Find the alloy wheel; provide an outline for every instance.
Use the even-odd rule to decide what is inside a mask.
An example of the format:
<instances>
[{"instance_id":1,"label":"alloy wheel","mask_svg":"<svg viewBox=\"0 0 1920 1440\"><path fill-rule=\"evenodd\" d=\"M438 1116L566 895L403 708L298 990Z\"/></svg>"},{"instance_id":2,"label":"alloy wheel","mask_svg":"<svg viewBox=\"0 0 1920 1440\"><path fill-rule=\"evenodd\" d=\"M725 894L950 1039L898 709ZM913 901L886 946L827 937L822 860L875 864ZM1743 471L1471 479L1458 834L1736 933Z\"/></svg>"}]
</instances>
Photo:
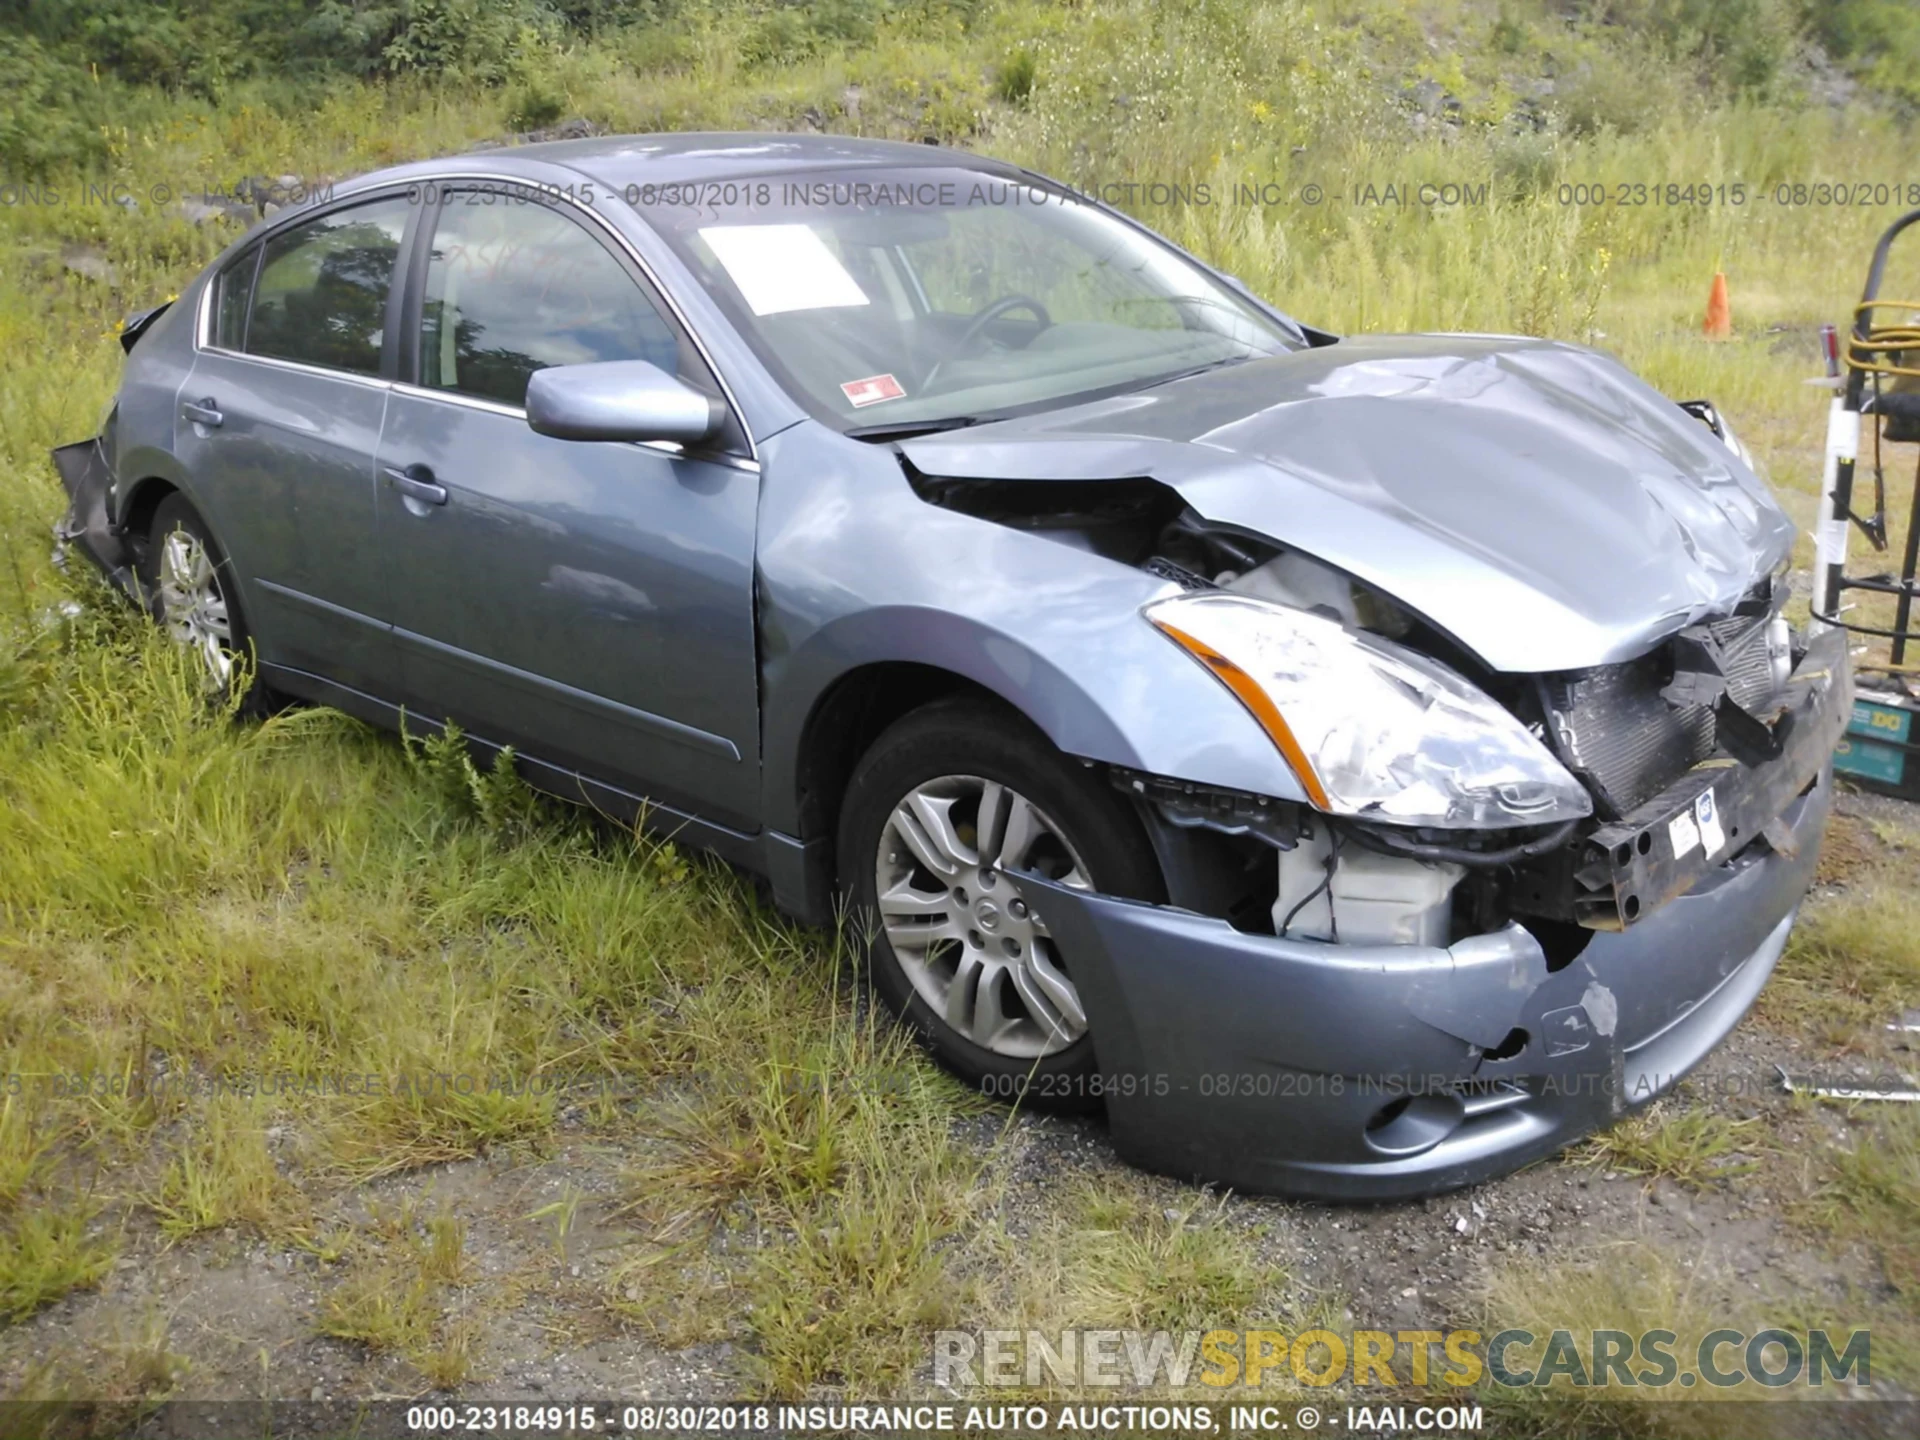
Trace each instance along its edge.
<instances>
[{"instance_id":1,"label":"alloy wheel","mask_svg":"<svg viewBox=\"0 0 1920 1440\"><path fill-rule=\"evenodd\" d=\"M971 776L946 776L920 784L898 802L882 831L875 869L877 906L887 939L906 977L925 1004L959 1034L997 1055L1025 1059L1053 1054L1076 1041L1088 1030L1084 1007L1040 915L1029 909L1005 872L1027 869L1068 887L1092 890L1085 866L1058 826L1032 802L1002 783Z\"/></svg>"},{"instance_id":2,"label":"alloy wheel","mask_svg":"<svg viewBox=\"0 0 1920 1440\"><path fill-rule=\"evenodd\" d=\"M175 528L163 540L158 577L161 616L174 641L198 653L204 665L211 690L226 686L232 675L232 625L228 605L214 561L205 543L185 528Z\"/></svg>"}]
</instances>

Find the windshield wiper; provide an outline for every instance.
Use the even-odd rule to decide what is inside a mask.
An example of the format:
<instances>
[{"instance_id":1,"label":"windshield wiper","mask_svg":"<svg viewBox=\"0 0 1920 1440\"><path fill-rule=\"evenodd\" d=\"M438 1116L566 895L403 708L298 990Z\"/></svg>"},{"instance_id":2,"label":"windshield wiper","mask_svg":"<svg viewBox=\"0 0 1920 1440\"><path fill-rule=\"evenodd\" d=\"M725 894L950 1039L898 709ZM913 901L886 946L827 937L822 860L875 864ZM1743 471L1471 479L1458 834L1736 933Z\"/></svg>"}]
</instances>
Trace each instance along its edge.
<instances>
[{"instance_id":1,"label":"windshield wiper","mask_svg":"<svg viewBox=\"0 0 1920 1440\"><path fill-rule=\"evenodd\" d=\"M941 418L870 425L851 428L844 432L850 438L866 440L887 440L912 438L919 435L943 432L985 423L996 417L975 415L960 415Z\"/></svg>"},{"instance_id":2,"label":"windshield wiper","mask_svg":"<svg viewBox=\"0 0 1920 1440\"><path fill-rule=\"evenodd\" d=\"M1254 357L1249 354L1229 357L1151 380L1141 388L1152 388L1246 362Z\"/></svg>"}]
</instances>

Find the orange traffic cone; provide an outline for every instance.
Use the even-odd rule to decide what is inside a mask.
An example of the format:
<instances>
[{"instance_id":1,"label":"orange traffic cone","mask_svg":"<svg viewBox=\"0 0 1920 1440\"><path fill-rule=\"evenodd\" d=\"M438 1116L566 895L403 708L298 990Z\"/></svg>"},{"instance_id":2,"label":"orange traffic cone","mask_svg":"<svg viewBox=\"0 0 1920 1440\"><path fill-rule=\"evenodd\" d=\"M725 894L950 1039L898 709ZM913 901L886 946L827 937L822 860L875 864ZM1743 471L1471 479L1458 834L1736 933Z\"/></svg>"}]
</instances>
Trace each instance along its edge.
<instances>
[{"instance_id":1,"label":"orange traffic cone","mask_svg":"<svg viewBox=\"0 0 1920 1440\"><path fill-rule=\"evenodd\" d=\"M1724 340L1731 338L1731 315L1727 284L1724 272L1716 272L1713 278L1702 330L1705 337L1711 340Z\"/></svg>"}]
</instances>

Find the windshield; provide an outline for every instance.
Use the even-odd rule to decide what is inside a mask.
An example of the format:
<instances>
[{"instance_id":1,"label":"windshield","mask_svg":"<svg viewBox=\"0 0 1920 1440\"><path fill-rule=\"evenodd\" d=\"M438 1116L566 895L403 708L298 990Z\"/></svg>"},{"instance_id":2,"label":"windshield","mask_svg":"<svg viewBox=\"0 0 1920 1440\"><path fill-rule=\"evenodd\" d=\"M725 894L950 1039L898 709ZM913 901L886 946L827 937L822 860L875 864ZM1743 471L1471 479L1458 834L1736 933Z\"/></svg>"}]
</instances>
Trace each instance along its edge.
<instances>
[{"instance_id":1,"label":"windshield","mask_svg":"<svg viewBox=\"0 0 1920 1440\"><path fill-rule=\"evenodd\" d=\"M1143 386L1197 370L1303 347L1304 339L1169 247L1068 192L962 168L930 167L799 173L726 183L660 187L640 208L717 299L783 384L813 413L844 430L965 422Z\"/></svg>"}]
</instances>

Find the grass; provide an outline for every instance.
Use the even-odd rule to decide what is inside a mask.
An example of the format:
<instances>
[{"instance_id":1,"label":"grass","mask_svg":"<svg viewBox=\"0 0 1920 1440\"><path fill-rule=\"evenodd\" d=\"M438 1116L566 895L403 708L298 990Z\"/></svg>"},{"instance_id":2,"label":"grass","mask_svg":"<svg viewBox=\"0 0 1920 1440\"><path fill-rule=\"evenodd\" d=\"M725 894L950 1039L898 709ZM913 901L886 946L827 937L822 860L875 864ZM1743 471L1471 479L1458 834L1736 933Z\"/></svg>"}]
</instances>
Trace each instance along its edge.
<instances>
[{"instance_id":1,"label":"grass","mask_svg":"<svg viewBox=\"0 0 1920 1440\"><path fill-rule=\"evenodd\" d=\"M61 1350L35 1360L10 1396L12 1432L24 1436L68 1436L76 1433L105 1434L132 1427L153 1402L174 1395L193 1372L191 1359L173 1348L163 1314L148 1309L117 1319L107 1337L84 1354ZM61 1411L77 1400L93 1407L90 1426L76 1427L72 1410Z\"/></svg>"},{"instance_id":2,"label":"grass","mask_svg":"<svg viewBox=\"0 0 1920 1440\"><path fill-rule=\"evenodd\" d=\"M1851 1145L1834 1147L1824 1158L1825 1177L1810 1208L1812 1219L1846 1243L1863 1243L1877 1255L1884 1279L1913 1314L1920 1317L1920 1119L1909 1105L1894 1105L1887 1114L1864 1119Z\"/></svg>"},{"instance_id":3,"label":"grass","mask_svg":"<svg viewBox=\"0 0 1920 1440\"><path fill-rule=\"evenodd\" d=\"M824 1034L809 1035L775 1019L781 996L769 989L741 1002L764 1018L761 1058L741 1063L742 1084L700 1086L666 1105L653 1159L631 1176L628 1211L645 1221L649 1238L618 1268L612 1281L625 1314L648 1314L656 1336L690 1342L725 1332L720 1315L701 1300L736 1291L748 1302L746 1326L763 1384L774 1393L795 1396L820 1385L868 1395L896 1388L923 1353L922 1335L963 1313L969 1285L953 1261L969 1247L982 1212L992 1208L999 1181L990 1154L956 1128L982 1102L917 1059L902 1036L870 1010L838 1019ZM707 1243L719 1233L742 1234L762 1246L769 1230L792 1237L746 1262L716 1260ZM699 1296L688 1294L689 1276L698 1276Z\"/></svg>"},{"instance_id":4,"label":"grass","mask_svg":"<svg viewBox=\"0 0 1920 1440\"><path fill-rule=\"evenodd\" d=\"M915 1168L918 1157L903 1156L893 1165L796 1214L793 1243L775 1248L744 1286L751 1305L748 1322L760 1385L773 1394L793 1398L823 1387L845 1394L895 1395L927 1354L925 1337L934 1330L955 1325L971 1309L969 1288L948 1270L946 1247L967 1217L965 1192L949 1177Z\"/></svg>"},{"instance_id":5,"label":"grass","mask_svg":"<svg viewBox=\"0 0 1920 1440\"><path fill-rule=\"evenodd\" d=\"M92 432L119 372L111 330L124 311L173 293L233 235L145 203L129 210L68 203L0 207L0 1073L22 1078L0 1101L0 1318L15 1323L102 1277L118 1249L227 1232L304 1252L324 1271L323 1332L452 1387L480 1372L479 1278L456 1214L361 1228L341 1219L344 1198L432 1166L499 1154L534 1164L583 1137L616 1138L638 1157L601 1218L624 1227L618 1261L593 1282L607 1315L669 1345L736 1341L767 1393L895 1394L938 1326L1012 1311L1040 1323L1224 1324L1323 1305L1216 1202L1142 1183L1038 1196L1031 1219L1009 1220L1022 1144L856 998L841 942L785 925L736 876L663 843L537 801L505 766L478 771L454 741L393 742L331 711L290 712L253 725L208 712L190 669L80 568L50 564L48 526L63 507L46 449ZM91 177L135 193L256 174L331 177L470 145L528 117L577 113L611 129L807 126L963 144L1089 185L1152 179L1208 199L1130 209L1307 320L1338 330L1445 328L1542 333L1607 346L1671 395L1714 397L1762 457L1798 519L1809 519L1824 422L1813 331L1847 312L1886 209L1775 204L1776 184L1905 173L1912 137L1893 108L1737 97L1623 33L1538 4L1084 0L1070 6L991 0L966 10L900 6L867 37L781 50L761 8L697 7L672 23L541 55L541 75L513 89L340 82L281 105L263 83L208 100L149 93L102 133L107 157ZM1812 907L1764 1003L1768 1018L1837 1046L1920 998L1910 854L1851 873L1843 901ZM1829 1217L1859 1216L1893 1272L1911 1264L1912 1139L1891 1124L1832 1165ZM1741 1123L1663 1109L1593 1143L1610 1167L1710 1185L1754 1142ZM1621 204L1608 186L1665 181L1746 184L1748 202ZM566 1269L596 1204L566 1191L531 1213ZM1735 338L1709 345L1697 321L1715 270L1732 284ZM1458 203L1365 203L1356 186L1467 185ZM1416 126L1407 90L1437 83L1459 107ZM1499 1302L1523 1308L1561 1281L1532 1275ZM1244 184L1274 185L1276 204L1234 201ZM1570 186L1597 183L1606 203L1575 204ZM1536 104L1543 75L1567 101Z\"/></svg>"},{"instance_id":6,"label":"grass","mask_svg":"<svg viewBox=\"0 0 1920 1440\"><path fill-rule=\"evenodd\" d=\"M1763 994L1762 1013L1783 1027L1810 1032L1831 1050L1876 1051L1884 1038L1884 1027L1920 1001L1920 900L1906 871L1896 864L1859 876L1839 903L1811 908L1795 931L1785 960L1775 980Z\"/></svg>"},{"instance_id":7,"label":"grass","mask_svg":"<svg viewBox=\"0 0 1920 1440\"><path fill-rule=\"evenodd\" d=\"M632 1174L633 1208L651 1213L661 1239L678 1235L695 1219L715 1220L740 1201L764 1207L792 1207L841 1189L860 1169L884 1166L890 1153L914 1153L956 1176L966 1168L949 1128L955 1116L985 1109L980 1098L925 1066L903 1034L883 1024L874 1010L837 1018L823 1033L795 1034L778 1023L780 996L769 988L741 1000L766 1022L759 1055L745 1055L726 1083L702 1083L661 1101L658 1145L650 1162Z\"/></svg>"},{"instance_id":8,"label":"grass","mask_svg":"<svg viewBox=\"0 0 1920 1440\"><path fill-rule=\"evenodd\" d=\"M411 1205L393 1211L374 1209L353 1262L324 1296L316 1328L319 1335L356 1344L374 1355L404 1358L435 1390L452 1390L472 1375L479 1324L458 1302L462 1287L474 1277L466 1249L468 1229L465 1220L445 1210L422 1220Z\"/></svg>"},{"instance_id":9,"label":"grass","mask_svg":"<svg viewBox=\"0 0 1920 1440\"><path fill-rule=\"evenodd\" d=\"M8 1095L0 1104L0 1206L9 1209L16 1204L40 1170L47 1149L46 1142L34 1132L33 1120L27 1104L18 1095Z\"/></svg>"},{"instance_id":10,"label":"grass","mask_svg":"<svg viewBox=\"0 0 1920 1440\"><path fill-rule=\"evenodd\" d=\"M1068 1233L1065 1258L1067 1303L1075 1323L1092 1327L1185 1331L1204 1328L1213 1317L1254 1313L1260 1300L1287 1285L1286 1274L1260 1263L1253 1243L1259 1239L1230 1224L1222 1203L1201 1191L1169 1209L1138 1189L1088 1187L1080 1197L1080 1223Z\"/></svg>"},{"instance_id":11,"label":"grass","mask_svg":"<svg viewBox=\"0 0 1920 1440\"><path fill-rule=\"evenodd\" d=\"M17 1217L0 1236L0 1319L15 1323L71 1291L92 1285L104 1275L116 1252L111 1241L93 1233L91 1207L70 1201L60 1210L32 1210Z\"/></svg>"},{"instance_id":12,"label":"grass","mask_svg":"<svg viewBox=\"0 0 1920 1440\"><path fill-rule=\"evenodd\" d=\"M737 1311L743 1300L730 1270L694 1245L665 1246L645 1245L620 1258L609 1273L603 1300L610 1311L670 1352L727 1340L739 1329Z\"/></svg>"},{"instance_id":13,"label":"grass","mask_svg":"<svg viewBox=\"0 0 1920 1440\"><path fill-rule=\"evenodd\" d=\"M259 1108L233 1097L218 1097L165 1170L158 1191L147 1200L164 1238L175 1240L242 1222L273 1234L299 1221L300 1195L280 1174L269 1150Z\"/></svg>"},{"instance_id":14,"label":"grass","mask_svg":"<svg viewBox=\"0 0 1920 1440\"><path fill-rule=\"evenodd\" d=\"M978 1235L964 1264L978 1291L973 1313L1015 1336L1013 1366L1025 1387L996 1392L996 1399L1025 1402L1096 1401L1137 1394L1215 1401L1232 1397L1202 1384L1199 1335L1220 1326L1290 1335L1352 1323L1336 1288L1311 1286L1295 1271L1283 1210L1250 1211L1225 1196L1136 1174L1096 1172L1047 1178L1046 1204L1037 1206L1011 1186L992 1223ZM1084 1386L1067 1346L1104 1331L1125 1334L1126 1357L1112 1388ZM1261 1380L1267 1400L1300 1390L1285 1365ZM1186 1378L1176 1380L1184 1353Z\"/></svg>"},{"instance_id":15,"label":"grass","mask_svg":"<svg viewBox=\"0 0 1920 1440\"><path fill-rule=\"evenodd\" d=\"M1920 1070L1909 1045L1885 1028L1920 1002L1920 916L1911 879L1916 836L1910 826L1876 817L1842 819L1844 863L1838 866L1839 893L1808 903L1774 980L1763 994L1759 1013L1774 1027L1800 1035L1843 1076L1856 1066L1870 1087ZM1791 1214L1831 1251L1866 1251L1893 1303L1863 1298L1862 1307L1877 1315L1876 1342L1887 1369L1905 1376L1920 1370L1920 1224L1920 1118L1909 1104L1868 1102L1843 1107L1806 1101L1798 1116L1794 1172L1782 1186Z\"/></svg>"},{"instance_id":16,"label":"grass","mask_svg":"<svg viewBox=\"0 0 1920 1440\"><path fill-rule=\"evenodd\" d=\"M1696 1385L1681 1393L1620 1384L1617 1371L1602 1379L1593 1360L1595 1331L1612 1330L1638 1337L1655 1330L1672 1331L1671 1352L1682 1372L1691 1370L1703 1336L1719 1328L1788 1330L1805 1343L1806 1330L1824 1319L1803 1316L1782 1320L1792 1309L1731 1306L1721 1293L1717 1259L1705 1250L1682 1255L1642 1240L1593 1243L1550 1261L1513 1261L1493 1271L1486 1286L1484 1323L1490 1334L1507 1328L1527 1331L1537 1338L1531 1345L1513 1345L1506 1354L1510 1371L1534 1371L1544 1361L1554 1331L1567 1331L1578 1368L1594 1384L1580 1388L1559 1377L1540 1387L1510 1388L1485 1379L1479 1391L1500 1434L1545 1437L1716 1437L1785 1436L1810 1433L1804 1407L1786 1406L1775 1424L1746 1404L1729 1411L1712 1403L1646 1405L1648 1399L1765 1401L1786 1393L1747 1383L1724 1389ZM1629 1374L1648 1368L1637 1355L1628 1362Z\"/></svg>"},{"instance_id":17,"label":"grass","mask_svg":"<svg viewBox=\"0 0 1920 1440\"><path fill-rule=\"evenodd\" d=\"M554 1249L563 1261L567 1254L567 1238L578 1215L580 1194L572 1184L564 1185L562 1198L530 1213L528 1219L549 1221L552 1227Z\"/></svg>"},{"instance_id":18,"label":"grass","mask_svg":"<svg viewBox=\"0 0 1920 1440\"><path fill-rule=\"evenodd\" d=\"M419 1261L422 1277L430 1281L445 1284L458 1284L468 1277L469 1266L465 1251L468 1224L454 1214L439 1214L427 1222L425 1240L420 1252Z\"/></svg>"},{"instance_id":19,"label":"grass","mask_svg":"<svg viewBox=\"0 0 1920 1440\"><path fill-rule=\"evenodd\" d=\"M1752 1173L1760 1167L1754 1153L1768 1146L1761 1118L1735 1120L1713 1111L1683 1108L1671 1100L1663 1100L1585 1141L1571 1158L1634 1177L1664 1178L1694 1189L1705 1189Z\"/></svg>"},{"instance_id":20,"label":"grass","mask_svg":"<svg viewBox=\"0 0 1920 1440\"><path fill-rule=\"evenodd\" d=\"M365 1271L346 1280L326 1299L319 1325L320 1333L333 1338L357 1342L378 1353L416 1354L427 1351L436 1319L429 1285L423 1277L412 1277L384 1268Z\"/></svg>"}]
</instances>

